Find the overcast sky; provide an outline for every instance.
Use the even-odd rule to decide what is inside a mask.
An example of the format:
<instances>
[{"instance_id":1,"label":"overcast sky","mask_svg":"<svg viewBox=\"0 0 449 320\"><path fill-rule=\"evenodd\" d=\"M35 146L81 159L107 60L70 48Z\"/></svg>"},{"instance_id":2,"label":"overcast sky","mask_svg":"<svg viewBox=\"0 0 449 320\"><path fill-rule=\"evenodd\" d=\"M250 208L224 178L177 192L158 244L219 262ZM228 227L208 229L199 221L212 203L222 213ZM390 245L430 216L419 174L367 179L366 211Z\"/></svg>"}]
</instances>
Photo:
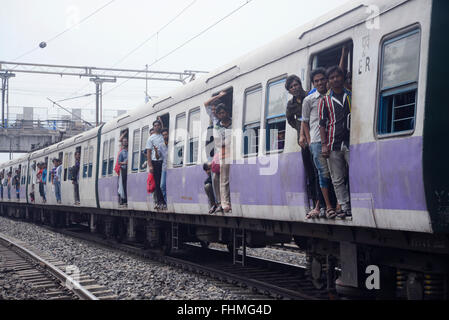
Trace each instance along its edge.
<instances>
[{"instance_id":1,"label":"overcast sky","mask_svg":"<svg viewBox=\"0 0 449 320\"><path fill-rule=\"evenodd\" d=\"M211 71L271 41L344 3L344 0L249 0L176 0L164 1L142 0L1 0L0 21L0 61L5 61L137 69L144 69L146 64L152 65L150 69L167 71L200 70ZM46 97L58 100L95 92L95 87L87 78L65 77L18 73L10 82L9 106L25 106L42 107L44 112L55 113L57 108L47 101ZM104 95L103 100L103 109L130 109L144 103L145 80L131 80ZM149 95L160 96L181 84L169 82L157 82L149 81ZM94 109L95 97L91 96L62 102L65 107L73 108ZM243 7L174 53L162 59L168 53L243 5ZM118 80L117 84L104 84L104 93L120 84L124 80ZM177 16L179 16L155 36L145 43L148 38ZM47 41L47 47L43 49L37 48L41 41ZM123 60L125 56L140 45L140 48ZM56 37L61 32L76 25L81 21L79 25Z\"/></svg>"}]
</instances>

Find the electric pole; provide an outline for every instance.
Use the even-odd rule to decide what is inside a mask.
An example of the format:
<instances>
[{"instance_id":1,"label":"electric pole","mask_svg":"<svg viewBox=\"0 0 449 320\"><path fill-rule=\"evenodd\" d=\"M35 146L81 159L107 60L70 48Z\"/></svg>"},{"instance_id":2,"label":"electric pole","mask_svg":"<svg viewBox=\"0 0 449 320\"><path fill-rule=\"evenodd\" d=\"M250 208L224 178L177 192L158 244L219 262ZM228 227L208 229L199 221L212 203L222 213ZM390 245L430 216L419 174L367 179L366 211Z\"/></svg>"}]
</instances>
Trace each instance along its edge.
<instances>
[{"instance_id":1,"label":"electric pole","mask_svg":"<svg viewBox=\"0 0 449 320\"><path fill-rule=\"evenodd\" d=\"M0 73L0 77L2 82L2 127L5 128L5 106L6 104L7 111L7 115L6 119L9 121L9 111L8 98L9 78L14 77L15 77L15 74L8 71L4 73Z\"/></svg>"},{"instance_id":2,"label":"electric pole","mask_svg":"<svg viewBox=\"0 0 449 320\"><path fill-rule=\"evenodd\" d=\"M102 121L102 86L103 82L108 82L115 83L117 79L102 78L97 77L93 78L90 78L90 81L94 82L96 86L96 126L98 126Z\"/></svg>"}]
</instances>

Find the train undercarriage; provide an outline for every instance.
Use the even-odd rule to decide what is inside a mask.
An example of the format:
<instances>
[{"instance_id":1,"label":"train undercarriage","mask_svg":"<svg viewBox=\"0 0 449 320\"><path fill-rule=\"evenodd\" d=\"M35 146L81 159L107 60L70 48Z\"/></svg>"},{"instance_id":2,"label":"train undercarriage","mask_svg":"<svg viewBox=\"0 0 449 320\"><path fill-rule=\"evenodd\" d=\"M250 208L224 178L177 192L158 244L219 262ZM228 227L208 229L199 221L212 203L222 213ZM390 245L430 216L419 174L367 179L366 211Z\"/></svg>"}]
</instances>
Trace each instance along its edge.
<instances>
[{"instance_id":1,"label":"train undercarriage","mask_svg":"<svg viewBox=\"0 0 449 320\"><path fill-rule=\"evenodd\" d=\"M88 208L79 208L55 207L9 203L0 205L0 215L59 228L67 228L75 226L83 226L93 233L101 234L103 238L121 242L137 243L148 249L157 249L166 254L181 247L188 242L197 242L206 247L211 243L220 243L226 245L235 264L245 264L246 248L251 247L259 248L274 244L294 242L306 254L307 266L306 274L316 288L323 289L349 299L401 299L420 300L449 299L449 256L447 236L406 232L311 224L292 223L272 221L212 216L114 210L104 210Z\"/></svg>"}]
</instances>

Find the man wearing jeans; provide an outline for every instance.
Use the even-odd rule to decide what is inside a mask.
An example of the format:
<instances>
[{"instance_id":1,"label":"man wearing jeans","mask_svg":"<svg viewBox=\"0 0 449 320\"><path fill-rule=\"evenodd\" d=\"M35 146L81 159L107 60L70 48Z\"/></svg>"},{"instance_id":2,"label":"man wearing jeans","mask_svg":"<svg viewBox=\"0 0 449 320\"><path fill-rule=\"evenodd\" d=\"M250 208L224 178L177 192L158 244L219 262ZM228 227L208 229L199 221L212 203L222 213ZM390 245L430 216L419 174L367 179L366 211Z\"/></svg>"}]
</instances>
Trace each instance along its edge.
<instances>
[{"instance_id":1,"label":"man wearing jeans","mask_svg":"<svg viewBox=\"0 0 449 320\"><path fill-rule=\"evenodd\" d=\"M323 216L329 218L334 218L336 214L333 208L330 200L329 189L331 183L327 159L324 158L321 153L322 149L321 142L318 108L318 104L321 98L325 96L327 91L327 80L325 68L317 68L311 72L311 80L316 90L305 98L303 102L302 117L302 124L304 133L312 154L314 163L318 171L319 183L323 197L322 200L320 196L320 202L324 201L326 203L320 203L321 207L326 206L325 216L322 208ZM310 218L314 218L318 217L316 213L313 215L309 215Z\"/></svg>"},{"instance_id":2,"label":"man wearing jeans","mask_svg":"<svg viewBox=\"0 0 449 320\"><path fill-rule=\"evenodd\" d=\"M349 145L350 125L351 99L351 92L344 88L344 72L340 67L335 66L328 69L327 73L330 89L327 95L321 99L319 105L320 127L320 132L322 147L322 153L325 158L329 158L329 167L338 202L341 205L342 211L337 217L343 218L351 216L351 208L348 187L345 182L347 177L349 162Z\"/></svg>"},{"instance_id":3,"label":"man wearing jeans","mask_svg":"<svg viewBox=\"0 0 449 320\"><path fill-rule=\"evenodd\" d=\"M167 208L165 200L162 193L161 186L161 181L163 162L163 156L160 151L165 147L164 139L161 133L162 125L159 120L155 120L153 123L154 134L149 137L146 144L147 156L147 160L149 171L154 174L154 177L156 186L155 190L156 202L155 209L160 209L164 210Z\"/></svg>"}]
</instances>

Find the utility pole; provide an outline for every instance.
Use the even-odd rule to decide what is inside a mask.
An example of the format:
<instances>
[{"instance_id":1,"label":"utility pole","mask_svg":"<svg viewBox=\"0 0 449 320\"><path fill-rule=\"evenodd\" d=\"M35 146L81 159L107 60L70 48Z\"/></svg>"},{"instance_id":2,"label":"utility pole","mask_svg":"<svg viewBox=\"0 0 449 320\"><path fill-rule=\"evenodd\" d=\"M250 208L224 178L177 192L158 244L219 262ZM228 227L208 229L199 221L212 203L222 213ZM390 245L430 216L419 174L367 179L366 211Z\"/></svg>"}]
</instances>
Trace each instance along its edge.
<instances>
[{"instance_id":1,"label":"utility pole","mask_svg":"<svg viewBox=\"0 0 449 320\"><path fill-rule=\"evenodd\" d=\"M8 71L4 73L0 73L0 77L2 82L2 127L5 128L5 106L6 104L7 112L7 118L6 118L9 122L9 109L8 98L9 78L14 77L15 77L15 74Z\"/></svg>"},{"instance_id":2,"label":"utility pole","mask_svg":"<svg viewBox=\"0 0 449 320\"><path fill-rule=\"evenodd\" d=\"M117 79L103 78L96 77L94 78L90 78L90 81L94 82L96 86L96 126L98 126L102 121L102 86L103 82L108 82L115 83Z\"/></svg>"},{"instance_id":3,"label":"utility pole","mask_svg":"<svg viewBox=\"0 0 449 320\"><path fill-rule=\"evenodd\" d=\"M145 103L148 103L149 99L148 92L148 77L147 79L148 75L148 64L146 64L146 83L145 98Z\"/></svg>"}]
</instances>

